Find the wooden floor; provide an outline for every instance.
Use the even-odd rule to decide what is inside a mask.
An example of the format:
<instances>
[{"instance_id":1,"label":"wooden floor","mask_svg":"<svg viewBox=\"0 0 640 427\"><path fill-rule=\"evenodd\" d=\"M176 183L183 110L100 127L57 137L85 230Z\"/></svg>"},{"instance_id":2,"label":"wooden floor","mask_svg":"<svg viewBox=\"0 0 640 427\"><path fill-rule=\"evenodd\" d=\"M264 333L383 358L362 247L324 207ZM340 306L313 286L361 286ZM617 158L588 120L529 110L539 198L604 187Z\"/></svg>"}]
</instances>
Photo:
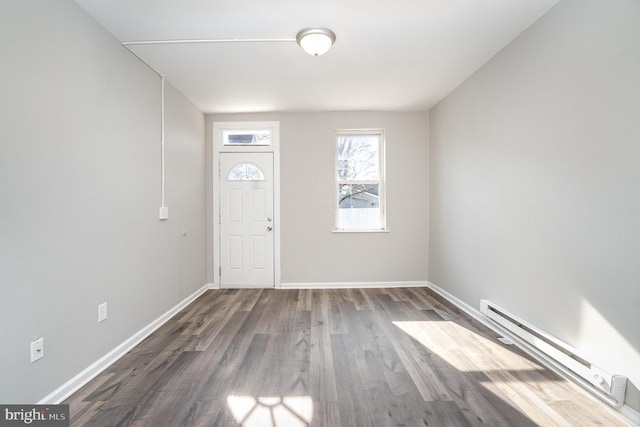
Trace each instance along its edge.
<instances>
[{"instance_id":1,"label":"wooden floor","mask_svg":"<svg viewBox=\"0 0 640 427\"><path fill-rule=\"evenodd\" d=\"M70 404L72 426L308 426L519 426L611 426L626 425L602 405L516 350L497 341L497 336L425 288L403 289L297 290L210 290L64 403Z\"/></svg>"}]
</instances>

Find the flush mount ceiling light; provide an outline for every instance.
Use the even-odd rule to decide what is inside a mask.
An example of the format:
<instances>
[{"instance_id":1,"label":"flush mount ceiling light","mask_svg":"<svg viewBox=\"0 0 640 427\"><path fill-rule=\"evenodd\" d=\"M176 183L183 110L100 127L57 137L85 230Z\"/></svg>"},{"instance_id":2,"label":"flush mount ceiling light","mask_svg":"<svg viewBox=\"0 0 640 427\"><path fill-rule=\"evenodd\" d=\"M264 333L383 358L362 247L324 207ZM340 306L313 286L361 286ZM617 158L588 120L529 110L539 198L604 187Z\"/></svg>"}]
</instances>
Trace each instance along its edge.
<instances>
[{"instance_id":1,"label":"flush mount ceiling light","mask_svg":"<svg viewBox=\"0 0 640 427\"><path fill-rule=\"evenodd\" d=\"M305 28L299 31L296 37L297 42L309 55L316 56L322 55L328 51L335 41L336 37L334 32L328 28L320 27L308 27L310 28Z\"/></svg>"}]
</instances>

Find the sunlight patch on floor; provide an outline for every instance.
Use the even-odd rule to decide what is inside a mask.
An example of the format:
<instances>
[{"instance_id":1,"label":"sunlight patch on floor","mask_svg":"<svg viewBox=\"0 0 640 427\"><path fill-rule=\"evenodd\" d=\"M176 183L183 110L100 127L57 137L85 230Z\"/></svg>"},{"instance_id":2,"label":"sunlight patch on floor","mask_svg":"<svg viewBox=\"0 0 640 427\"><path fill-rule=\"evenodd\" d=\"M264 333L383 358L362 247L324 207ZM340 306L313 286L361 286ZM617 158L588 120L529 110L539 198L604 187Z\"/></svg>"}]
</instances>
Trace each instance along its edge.
<instances>
[{"instance_id":1,"label":"sunlight patch on floor","mask_svg":"<svg viewBox=\"0 0 640 427\"><path fill-rule=\"evenodd\" d=\"M502 369L515 370L545 370L522 357L515 356L512 352L497 341L490 340L462 326L450 321L437 322L423 321L393 321L394 325L409 335L428 349L436 354L460 371L494 371ZM504 364L503 360L508 361L508 366Z\"/></svg>"},{"instance_id":2,"label":"sunlight patch on floor","mask_svg":"<svg viewBox=\"0 0 640 427\"><path fill-rule=\"evenodd\" d=\"M305 396L269 397L238 396L233 395L227 396L227 403L235 420L243 427L285 427L309 426L313 415L313 402L311 397Z\"/></svg>"},{"instance_id":3,"label":"sunlight patch on floor","mask_svg":"<svg viewBox=\"0 0 640 427\"><path fill-rule=\"evenodd\" d=\"M394 325L409 335L458 371L481 374L489 381L482 381L483 387L500 398L514 409L524 415L527 414L534 423L541 425L550 425L569 426L570 424L551 407L546 403L544 398L530 389L527 384L534 387L548 397L551 395L545 390L554 380L542 374L545 369L521 356L515 354L497 342L497 337L495 342L451 321L438 322L422 321L393 321ZM527 378L523 378L515 372L520 372ZM535 373L540 370L540 375Z\"/></svg>"}]
</instances>

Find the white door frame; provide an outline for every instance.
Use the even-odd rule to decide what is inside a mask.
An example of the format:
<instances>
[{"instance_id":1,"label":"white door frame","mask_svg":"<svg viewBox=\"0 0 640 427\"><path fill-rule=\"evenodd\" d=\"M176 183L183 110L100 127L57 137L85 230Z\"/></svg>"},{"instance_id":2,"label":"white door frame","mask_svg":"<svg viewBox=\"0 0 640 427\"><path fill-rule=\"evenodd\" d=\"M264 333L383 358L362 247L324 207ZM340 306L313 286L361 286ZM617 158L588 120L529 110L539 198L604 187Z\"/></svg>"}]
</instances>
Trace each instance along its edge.
<instances>
[{"instance_id":1,"label":"white door frame","mask_svg":"<svg viewBox=\"0 0 640 427\"><path fill-rule=\"evenodd\" d=\"M274 254L274 288L281 288L280 247L281 242L280 223L280 166L279 143L279 121L264 121L260 122L246 121L239 122L214 122L212 142L213 148L213 168L213 264L214 270L213 287L219 289L221 285L220 236L220 153L224 152L235 153L268 152L273 154L274 173L273 178L274 216L273 220ZM271 145L223 145L223 132L227 130L269 130L271 134Z\"/></svg>"}]
</instances>

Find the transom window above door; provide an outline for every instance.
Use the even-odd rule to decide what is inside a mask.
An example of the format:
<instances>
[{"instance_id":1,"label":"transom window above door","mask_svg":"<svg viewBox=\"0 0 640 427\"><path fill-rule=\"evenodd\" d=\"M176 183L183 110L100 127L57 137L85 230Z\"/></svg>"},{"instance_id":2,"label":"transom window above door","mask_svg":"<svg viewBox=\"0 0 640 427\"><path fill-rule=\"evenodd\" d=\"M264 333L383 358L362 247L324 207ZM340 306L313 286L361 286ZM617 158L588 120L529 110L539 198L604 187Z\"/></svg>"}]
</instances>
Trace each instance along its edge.
<instances>
[{"instance_id":1,"label":"transom window above door","mask_svg":"<svg viewBox=\"0 0 640 427\"><path fill-rule=\"evenodd\" d=\"M223 144L226 146L267 146L271 145L271 134L270 130L225 130L223 133Z\"/></svg>"}]
</instances>

